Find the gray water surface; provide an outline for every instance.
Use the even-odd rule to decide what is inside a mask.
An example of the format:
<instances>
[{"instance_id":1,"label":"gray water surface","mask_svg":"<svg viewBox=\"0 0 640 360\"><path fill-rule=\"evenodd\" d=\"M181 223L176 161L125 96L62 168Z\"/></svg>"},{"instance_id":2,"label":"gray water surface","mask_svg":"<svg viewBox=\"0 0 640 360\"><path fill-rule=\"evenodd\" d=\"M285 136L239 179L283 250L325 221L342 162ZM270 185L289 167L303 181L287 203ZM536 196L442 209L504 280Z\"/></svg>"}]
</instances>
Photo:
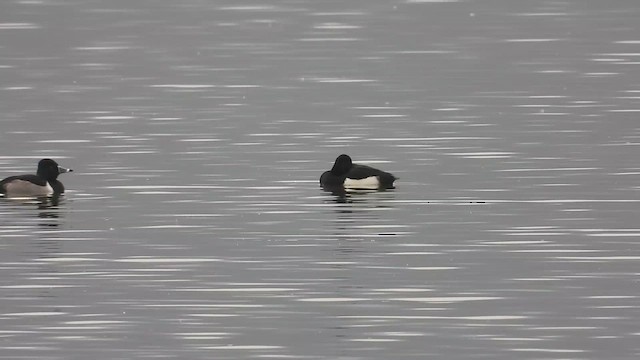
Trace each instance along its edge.
<instances>
[{"instance_id":1,"label":"gray water surface","mask_svg":"<svg viewBox=\"0 0 640 360\"><path fill-rule=\"evenodd\" d=\"M640 197L638 149L640 142L640 5L635 1L262 1L43 1L4 1L0 7L0 177L31 172L40 158L50 157L76 172L60 176L69 191L59 199L0 199L0 359L637 359L640 355ZM340 152L399 176L396 190L335 195L319 188L318 179Z\"/></svg>"}]
</instances>

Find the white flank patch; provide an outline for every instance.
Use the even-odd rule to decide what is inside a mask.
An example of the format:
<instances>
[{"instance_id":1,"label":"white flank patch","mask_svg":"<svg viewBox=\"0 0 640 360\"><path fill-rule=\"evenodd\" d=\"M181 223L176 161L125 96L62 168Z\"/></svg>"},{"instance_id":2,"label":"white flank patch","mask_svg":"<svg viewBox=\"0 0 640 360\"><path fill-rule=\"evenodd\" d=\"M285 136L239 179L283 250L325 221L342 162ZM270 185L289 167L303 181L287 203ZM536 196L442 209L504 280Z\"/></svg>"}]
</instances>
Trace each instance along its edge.
<instances>
[{"instance_id":1,"label":"white flank patch","mask_svg":"<svg viewBox=\"0 0 640 360\"><path fill-rule=\"evenodd\" d=\"M344 188L361 189L377 189L380 184L378 176L372 176L367 178L359 179L354 179L346 178L344 182Z\"/></svg>"},{"instance_id":2,"label":"white flank patch","mask_svg":"<svg viewBox=\"0 0 640 360\"><path fill-rule=\"evenodd\" d=\"M19 180L17 179L12 181L5 185L6 191L7 194L13 196L47 196L53 194L53 189L47 181L45 186L40 186L24 180Z\"/></svg>"}]
</instances>

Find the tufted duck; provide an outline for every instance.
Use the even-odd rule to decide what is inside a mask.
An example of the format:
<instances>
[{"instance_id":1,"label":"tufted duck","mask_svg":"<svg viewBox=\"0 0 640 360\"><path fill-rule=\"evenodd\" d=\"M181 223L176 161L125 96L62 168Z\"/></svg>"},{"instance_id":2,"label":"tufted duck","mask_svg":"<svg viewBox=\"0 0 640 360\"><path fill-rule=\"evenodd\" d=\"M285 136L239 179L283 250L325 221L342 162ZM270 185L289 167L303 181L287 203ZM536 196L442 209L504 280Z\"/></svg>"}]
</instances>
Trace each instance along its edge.
<instances>
[{"instance_id":1,"label":"tufted duck","mask_svg":"<svg viewBox=\"0 0 640 360\"><path fill-rule=\"evenodd\" d=\"M323 173L320 178L320 183L322 187L329 188L342 187L350 189L387 189L394 188L393 182L397 179L394 175L366 165L356 164L352 163L352 159L348 155L342 154L336 160L331 170Z\"/></svg>"}]
</instances>

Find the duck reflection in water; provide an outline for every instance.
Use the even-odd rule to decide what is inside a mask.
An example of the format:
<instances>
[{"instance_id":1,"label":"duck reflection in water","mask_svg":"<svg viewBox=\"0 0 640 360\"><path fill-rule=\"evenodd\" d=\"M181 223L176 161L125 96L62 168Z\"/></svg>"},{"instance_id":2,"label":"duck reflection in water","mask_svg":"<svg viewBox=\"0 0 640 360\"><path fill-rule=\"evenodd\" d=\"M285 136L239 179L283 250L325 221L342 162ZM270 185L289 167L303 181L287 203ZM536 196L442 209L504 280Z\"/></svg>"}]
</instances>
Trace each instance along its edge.
<instances>
[{"instance_id":1,"label":"duck reflection in water","mask_svg":"<svg viewBox=\"0 0 640 360\"><path fill-rule=\"evenodd\" d=\"M63 199L59 194L55 194L48 197L39 197L37 200L38 217L42 219L47 219L52 221L41 222L39 225L43 227L57 227L61 224L56 220L60 218L60 211L59 205L62 203Z\"/></svg>"},{"instance_id":2,"label":"duck reflection in water","mask_svg":"<svg viewBox=\"0 0 640 360\"><path fill-rule=\"evenodd\" d=\"M13 198L11 197L0 197L0 201L8 207L12 207L16 210L28 209L29 214L35 214L36 217L43 220L37 224L41 227L57 227L61 224L59 220L61 216L60 207L63 203L64 197L59 194L55 194L50 196ZM35 213L31 212L35 209Z\"/></svg>"},{"instance_id":3,"label":"duck reflection in water","mask_svg":"<svg viewBox=\"0 0 640 360\"><path fill-rule=\"evenodd\" d=\"M346 204L347 203L352 203L367 202L369 196L378 197L372 194L386 192L394 189L377 189L373 190L359 189L346 189L343 187L331 187L323 186L322 188L325 192L329 193L333 196L332 200L336 203Z\"/></svg>"}]
</instances>

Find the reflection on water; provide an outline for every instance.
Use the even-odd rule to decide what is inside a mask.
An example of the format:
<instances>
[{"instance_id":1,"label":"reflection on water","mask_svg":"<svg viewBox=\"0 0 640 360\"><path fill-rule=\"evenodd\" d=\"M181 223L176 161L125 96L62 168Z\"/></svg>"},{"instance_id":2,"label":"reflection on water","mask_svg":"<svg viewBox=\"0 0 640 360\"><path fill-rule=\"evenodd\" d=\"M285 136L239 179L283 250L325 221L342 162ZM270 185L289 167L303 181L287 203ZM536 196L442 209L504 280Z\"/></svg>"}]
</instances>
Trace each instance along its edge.
<instances>
[{"instance_id":1,"label":"reflection on water","mask_svg":"<svg viewBox=\"0 0 640 360\"><path fill-rule=\"evenodd\" d=\"M38 221L38 226L45 227L58 227L62 220L59 218L64 217L65 206L64 205L64 196L58 195L33 198L26 197L22 198L0 197L2 213L2 217L7 226L17 226L22 223L31 223L32 217L37 217Z\"/></svg>"},{"instance_id":2,"label":"reflection on water","mask_svg":"<svg viewBox=\"0 0 640 360\"><path fill-rule=\"evenodd\" d=\"M61 199L61 195L54 195L51 197L46 197L38 199L38 211L39 209L38 217L42 219L47 219L52 221L48 223L41 223L40 226L48 226L55 227L59 226L59 222L57 221L60 217L59 206Z\"/></svg>"},{"instance_id":3,"label":"reflection on water","mask_svg":"<svg viewBox=\"0 0 640 360\"><path fill-rule=\"evenodd\" d=\"M167 358L419 359L430 358L551 359L633 359L638 357L638 183L638 58L637 21L639 9L635 2L600 5L575 1L489 2L438 1L276 2L253 5L195 1L115 2L44 1L3 3L0 25L0 106L2 110L0 174L22 173L35 158L62 158L79 173L65 180L67 192L62 198L0 200L0 358L59 359ZM399 175L396 189L377 192L324 191L317 184L328 158L344 151Z\"/></svg>"}]
</instances>

